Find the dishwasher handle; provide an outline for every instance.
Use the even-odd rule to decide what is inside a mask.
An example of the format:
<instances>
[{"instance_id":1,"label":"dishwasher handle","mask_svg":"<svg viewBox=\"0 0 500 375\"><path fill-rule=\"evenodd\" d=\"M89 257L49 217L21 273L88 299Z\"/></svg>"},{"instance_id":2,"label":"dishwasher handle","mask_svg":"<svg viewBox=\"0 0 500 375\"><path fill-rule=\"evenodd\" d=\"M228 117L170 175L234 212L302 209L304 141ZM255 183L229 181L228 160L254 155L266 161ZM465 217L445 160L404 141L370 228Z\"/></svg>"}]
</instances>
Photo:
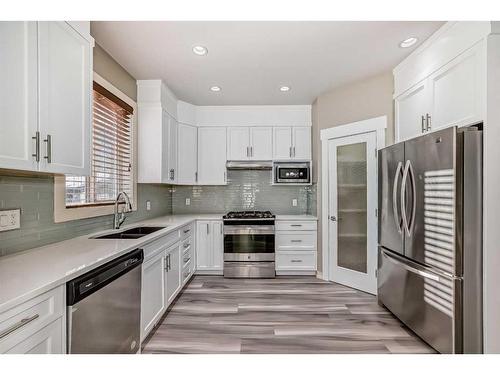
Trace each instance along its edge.
<instances>
[{"instance_id":1,"label":"dishwasher handle","mask_svg":"<svg viewBox=\"0 0 500 375\"><path fill-rule=\"evenodd\" d=\"M72 280L67 283L67 306L71 306L84 299L92 294L143 263L144 258L143 249L136 249L105 264L78 277Z\"/></svg>"}]
</instances>

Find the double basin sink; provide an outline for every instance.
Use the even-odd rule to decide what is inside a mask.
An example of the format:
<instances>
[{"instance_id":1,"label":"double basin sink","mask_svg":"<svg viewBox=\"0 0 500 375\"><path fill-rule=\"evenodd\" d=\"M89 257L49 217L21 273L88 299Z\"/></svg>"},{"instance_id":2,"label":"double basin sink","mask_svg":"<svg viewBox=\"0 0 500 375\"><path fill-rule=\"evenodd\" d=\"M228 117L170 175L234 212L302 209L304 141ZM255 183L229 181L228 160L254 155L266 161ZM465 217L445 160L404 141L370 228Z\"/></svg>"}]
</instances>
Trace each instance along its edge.
<instances>
[{"instance_id":1,"label":"double basin sink","mask_svg":"<svg viewBox=\"0 0 500 375\"><path fill-rule=\"evenodd\" d=\"M103 235L90 238L94 239L137 239L145 236L165 228L167 227L145 226L141 226L118 232L114 232L110 234Z\"/></svg>"}]
</instances>

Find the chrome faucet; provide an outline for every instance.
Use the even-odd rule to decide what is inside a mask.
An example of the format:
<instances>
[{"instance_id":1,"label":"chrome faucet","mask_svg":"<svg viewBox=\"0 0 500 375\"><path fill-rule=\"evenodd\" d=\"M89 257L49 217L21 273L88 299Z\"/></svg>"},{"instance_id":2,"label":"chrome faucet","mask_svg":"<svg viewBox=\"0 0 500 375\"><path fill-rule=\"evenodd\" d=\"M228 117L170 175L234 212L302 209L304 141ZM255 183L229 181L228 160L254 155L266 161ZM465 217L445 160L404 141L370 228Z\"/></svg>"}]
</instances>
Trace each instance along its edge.
<instances>
[{"instance_id":1,"label":"chrome faucet","mask_svg":"<svg viewBox=\"0 0 500 375\"><path fill-rule=\"evenodd\" d=\"M121 225L122 225L126 218L125 213L132 211L132 205L131 205L129 196L124 191L120 191L122 192L119 192L116 198L114 208L114 229L119 229ZM120 214L118 212L118 207L120 199L120 198L123 195L125 203L125 206Z\"/></svg>"}]
</instances>

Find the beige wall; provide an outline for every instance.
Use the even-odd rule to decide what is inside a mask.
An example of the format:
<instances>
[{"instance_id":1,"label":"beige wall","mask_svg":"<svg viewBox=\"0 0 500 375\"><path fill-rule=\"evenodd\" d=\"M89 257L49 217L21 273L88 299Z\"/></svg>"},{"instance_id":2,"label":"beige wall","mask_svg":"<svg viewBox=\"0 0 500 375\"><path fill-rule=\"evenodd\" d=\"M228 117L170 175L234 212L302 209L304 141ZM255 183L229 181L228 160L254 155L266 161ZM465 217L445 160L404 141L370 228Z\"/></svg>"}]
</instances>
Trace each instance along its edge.
<instances>
[{"instance_id":1,"label":"beige wall","mask_svg":"<svg viewBox=\"0 0 500 375\"><path fill-rule=\"evenodd\" d=\"M94 67L94 71L135 101L137 100L137 89L136 80L120 65L100 46L96 42L93 53L94 61L93 60Z\"/></svg>"},{"instance_id":2,"label":"beige wall","mask_svg":"<svg viewBox=\"0 0 500 375\"><path fill-rule=\"evenodd\" d=\"M318 223L318 270L322 271L322 260L321 209L322 201L321 196L322 192L321 185L321 151L320 130L384 115L388 117L388 126L386 134L386 144L394 143L393 88L393 77L392 72L388 72L334 89L319 96L312 105L313 137L313 160L314 180L317 184L317 214L320 219Z\"/></svg>"}]
</instances>

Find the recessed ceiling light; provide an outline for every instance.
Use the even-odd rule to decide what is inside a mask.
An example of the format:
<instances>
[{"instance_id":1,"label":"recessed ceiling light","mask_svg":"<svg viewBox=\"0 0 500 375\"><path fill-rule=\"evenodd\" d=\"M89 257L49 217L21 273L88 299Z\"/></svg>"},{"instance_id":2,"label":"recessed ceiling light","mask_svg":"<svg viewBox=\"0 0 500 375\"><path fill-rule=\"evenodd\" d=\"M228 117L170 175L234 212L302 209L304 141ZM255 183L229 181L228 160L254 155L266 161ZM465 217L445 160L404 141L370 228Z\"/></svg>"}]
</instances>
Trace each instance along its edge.
<instances>
[{"instance_id":1,"label":"recessed ceiling light","mask_svg":"<svg viewBox=\"0 0 500 375\"><path fill-rule=\"evenodd\" d=\"M200 56L206 55L208 53L208 49L206 47L199 45L198 45L192 48L193 53Z\"/></svg>"},{"instance_id":2,"label":"recessed ceiling light","mask_svg":"<svg viewBox=\"0 0 500 375\"><path fill-rule=\"evenodd\" d=\"M217 86L214 86L210 87L210 90L213 92L217 92L221 91L221 87Z\"/></svg>"},{"instance_id":3,"label":"recessed ceiling light","mask_svg":"<svg viewBox=\"0 0 500 375\"><path fill-rule=\"evenodd\" d=\"M418 40L419 39L415 37L411 37L404 40L399 44L401 48L407 48L413 46Z\"/></svg>"},{"instance_id":4,"label":"recessed ceiling light","mask_svg":"<svg viewBox=\"0 0 500 375\"><path fill-rule=\"evenodd\" d=\"M285 92L291 91L289 90L292 89L288 86L281 86L280 89L280 91Z\"/></svg>"}]
</instances>

